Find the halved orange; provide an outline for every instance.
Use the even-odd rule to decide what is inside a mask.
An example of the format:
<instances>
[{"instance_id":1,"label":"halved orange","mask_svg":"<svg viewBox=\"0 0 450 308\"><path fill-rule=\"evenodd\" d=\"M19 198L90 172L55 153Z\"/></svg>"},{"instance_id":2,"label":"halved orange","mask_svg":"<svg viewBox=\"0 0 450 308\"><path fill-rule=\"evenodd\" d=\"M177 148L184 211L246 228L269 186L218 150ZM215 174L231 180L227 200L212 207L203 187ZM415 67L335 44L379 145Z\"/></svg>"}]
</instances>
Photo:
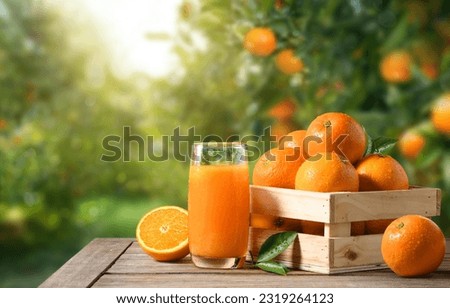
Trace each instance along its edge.
<instances>
[{"instance_id":1,"label":"halved orange","mask_svg":"<svg viewBox=\"0 0 450 308\"><path fill-rule=\"evenodd\" d=\"M152 210L145 214L138 223L136 230L136 238L138 243L143 250L145 252L156 260L161 261L172 261L180 259L184 257L189 253L188 240L188 211L178 206L166 205Z\"/></svg>"}]
</instances>

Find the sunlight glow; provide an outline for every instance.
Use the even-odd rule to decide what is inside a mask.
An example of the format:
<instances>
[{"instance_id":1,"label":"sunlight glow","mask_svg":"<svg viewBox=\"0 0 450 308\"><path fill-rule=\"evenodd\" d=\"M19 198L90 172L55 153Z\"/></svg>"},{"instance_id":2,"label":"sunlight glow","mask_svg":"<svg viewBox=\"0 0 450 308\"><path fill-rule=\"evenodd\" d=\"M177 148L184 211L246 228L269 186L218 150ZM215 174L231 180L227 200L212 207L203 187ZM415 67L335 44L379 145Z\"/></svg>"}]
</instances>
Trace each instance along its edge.
<instances>
[{"instance_id":1,"label":"sunlight glow","mask_svg":"<svg viewBox=\"0 0 450 308\"><path fill-rule=\"evenodd\" d=\"M173 41L172 37L176 34L178 9L182 0L157 1L153 0L77 0L80 6L88 12L94 19L102 34L112 47L111 53L114 60L114 70L121 75L128 75L135 72L143 72L155 77L161 77L167 75L176 64L176 59L171 52ZM150 40L145 37L149 34L163 34L168 38Z\"/></svg>"}]
</instances>

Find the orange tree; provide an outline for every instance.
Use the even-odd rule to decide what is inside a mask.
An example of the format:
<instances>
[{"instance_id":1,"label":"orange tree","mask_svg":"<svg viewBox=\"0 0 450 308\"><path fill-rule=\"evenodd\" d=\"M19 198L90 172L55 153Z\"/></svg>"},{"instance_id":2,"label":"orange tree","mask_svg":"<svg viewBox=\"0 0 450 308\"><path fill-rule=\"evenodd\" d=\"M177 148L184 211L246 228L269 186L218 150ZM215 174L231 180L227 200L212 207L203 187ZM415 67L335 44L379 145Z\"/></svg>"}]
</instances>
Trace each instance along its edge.
<instances>
[{"instance_id":1,"label":"orange tree","mask_svg":"<svg viewBox=\"0 0 450 308\"><path fill-rule=\"evenodd\" d=\"M122 135L123 126L132 126L132 134L145 135L135 124L142 113L142 109L135 106L148 105L134 85L140 82L149 83L147 78L131 78L127 80L120 80L111 72L106 52L96 35L90 31L89 20L48 4L43 9L41 0L2 0L0 4L0 24L2 28L0 35L0 251L2 255L9 249L24 251L25 248L38 248L48 245L77 249L80 244L80 234L84 229L87 221L78 218L76 205L79 200L93 195L112 194L137 194L160 190L160 186L151 184L159 167L135 162L125 162L121 159L114 163L101 162L100 158L103 153L102 140L107 135ZM152 118L147 112L146 118Z\"/></svg>"},{"instance_id":2,"label":"orange tree","mask_svg":"<svg viewBox=\"0 0 450 308\"><path fill-rule=\"evenodd\" d=\"M192 1L186 0L180 10L181 21L180 38L175 48L180 58L179 74L161 87L165 100L174 102L176 111L168 113L168 119L186 127L195 126L199 134L205 135L213 133L226 137L235 134L250 133L260 135L267 126L303 129L316 115L329 111L339 111L349 113L361 122L370 135L400 138L404 132L413 131L424 138L424 146L417 151L417 144L405 152L418 151L412 155L402 155L397 146L391 154L403 164L413 185L440 187L443 192L442 215L434 220L450 235L450 147L449 134L433 127L431 112L436 100L450 90L450 7L440 0L421 1L346 1L280 0ZM271 118L272 107L279 108L279 103L288 100L296 105L288 119ZM249 47L249 32L253 46L259 46L264 52L257 54ZM264 36L258 38L253 29L264 29ZM445 112L434 117L445 123ZM275 40L266 38L269 32L275 34Z\"/></svg>"}]
</instances>

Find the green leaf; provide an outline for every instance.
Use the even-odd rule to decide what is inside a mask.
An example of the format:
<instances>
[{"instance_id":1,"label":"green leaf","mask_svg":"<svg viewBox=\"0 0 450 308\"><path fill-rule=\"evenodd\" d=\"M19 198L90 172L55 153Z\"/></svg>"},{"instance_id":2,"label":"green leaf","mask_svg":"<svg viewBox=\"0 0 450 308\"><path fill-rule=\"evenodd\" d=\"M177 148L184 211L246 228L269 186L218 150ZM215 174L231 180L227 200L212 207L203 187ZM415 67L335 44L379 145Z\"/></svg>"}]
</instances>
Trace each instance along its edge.
<instances>
[{"instance_id":1,"label":"green leaf","mask_svg":"<svg viewBox=\"0 0 450 308\"><path fill-rule=\"evenodd\" d=\"M364 155L364 157L372 153L373 147L373 139L371 137L367 132L364 127L363 128L365 132L367 142L366 149Z\"/></svg>"},{"instance_id":2,"label":"green leaf","mask_svg":"<svg viewBox=\"0 0 450 308\"><path fill-rule=\"evenodd\" d=\"M426 155L420 155L416 161L415 163L417 168L420 169L425 170L423 169L429 168L434 164L439 161L445 162L445 159L443 159L442 154L443 154L442 149L437 148L433 151L431 151ZM443 177L445 173L445 170L444 169L442 175Z\"/></svg>"},{"instance_id":3,"label":"green leaf","mask_svg":"<svg viewBox=\"0 0 450 308\"><path fill-rule=\"evenodd\" d=\"M394 29L390 31L390 33L388 37L384 42L381 47L381 51L383 52L387 52L400 47L403 41L404 43L408 34L408 29L411 28L410 23L408 20L407 16L404 16L403 18L398 21Z\"/></svg>"},{"instance_id":4,"label":"green leaf","mask_svg":"<svg viewBox=\"0 0 450 308\"><path fill-rule=\"evenodd\" d=\"M261 8L264 13L267 14L273 9L274 5L274 0L262 0L260 6L261 4Z\"/></svg>"},{"instance_id":5,"label":"green leaf","mask_svg":"<svg viewBox=\"0 0 450 308\"><path fill-rule=\"evenodd\" d=\"M273 261L266 261L264 262L259 262L255 265L259 268L265 271L281 275L286 275L289 270L286 266L280 263Z\"/></svg>"},{"instance_id":6,"label":"green leaf","mask_svg":"<svg viewBox=\"0 0 450 308\"><path fill-rule=\"evenodd\" d=\"M257 263L269 261L276 257L281 253L288 247L291 245L297 236L297 232L287 231L288 232L283 232L271 235L262 245L258 255Z\"/></svg>"},{"instance_id":7,"label":"green leaf","mask_svg":"<svg viewBox=\"0 0 450 308\"><path fill-rule=\"evenodd\" d=\"M386 137L378 137L372 140L372 149L370 154L387 154L395 145L397 141L397 139L390 138Z\"/></svg>"}]
</instances>

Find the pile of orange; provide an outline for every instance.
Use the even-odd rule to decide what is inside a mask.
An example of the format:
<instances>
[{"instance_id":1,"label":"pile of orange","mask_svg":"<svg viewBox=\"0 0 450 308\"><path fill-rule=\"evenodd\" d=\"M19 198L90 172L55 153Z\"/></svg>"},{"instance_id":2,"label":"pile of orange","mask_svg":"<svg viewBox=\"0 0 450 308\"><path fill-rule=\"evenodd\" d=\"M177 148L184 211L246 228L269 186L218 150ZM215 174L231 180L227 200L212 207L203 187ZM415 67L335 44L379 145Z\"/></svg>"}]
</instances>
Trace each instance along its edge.
<instances>
[{"instance_id":1,"label":"pile of orange","mask_svg":"<svg viewBox=\"0 0 450 308\"><path fill-rule=\"evenodd\" d=\"M401 190L409 189L409 182L407 174L399 162L389 155L373 154L365 155L367 144L366 134L361 124L348 114L337 112L330 112L319 115L311 121L307 129L294 131L282 138L278 147L267 152L258 159L253 170L253 184L257 185L321 192ZM362 223L354 223L352 227L352 234L362 234L383 233L387 225L393 220L375 220ZM301 228L304 233L323 234L323 224L304 221Z\"/></svg>"},{"instance_id":2,"label":"pile of orange","mask_svg":"<svg viewBox=\"0 0 450 308\"><path fill-rule=\"evenodd\" d=\"M329 112L318 116L311 121L307 129L294 131L282 138L278 147L267 152L260 157L253 170L253 184L258 185L324 192L385 190L408 189L409 185L408 178L404 169L395 159L388 155L372 154L364 156L367 144L366 134L361 124L348 114L337 112Z\"/></svg>"},{"instance_id":3,"label":"pile of orange","mask_svg":"<svg viewBox=\"0 0 450 308\"><path fill-rule=\"evenodd\" d=\"M258 160L253 171L253 184L319 192L405 190L409 188L409 179L401 164L391 156L387 155L366 153L367 136L362 126L352 117L344 113L330 112L318 116L311 122L306 130L295 131L282 138L277 148L266 153ZM381 252L385 262L398 276L419 276L428 274L436 270L442 262L445 252L445 238L438 226L428 218L417 215L408 215L395 219L386 219L351 222L351 235L376 234L383 234ZM304 220L299 221L271 216L253 215L251 222L252 227L279 230L288 230L317 235L324 235L324 223ZM426 143L420 135L411 130L400 139L400 148L406 157L415 158L420 152ZM442 131L446 131L447 122L442 121L439 113L435 121ZM438 108L448 111L447 101L440 101ZM291 162L287 157L292 157L292 153L299 154ZM272 152L272 157L267 155Z\"/></svg>"}]
</instances>

